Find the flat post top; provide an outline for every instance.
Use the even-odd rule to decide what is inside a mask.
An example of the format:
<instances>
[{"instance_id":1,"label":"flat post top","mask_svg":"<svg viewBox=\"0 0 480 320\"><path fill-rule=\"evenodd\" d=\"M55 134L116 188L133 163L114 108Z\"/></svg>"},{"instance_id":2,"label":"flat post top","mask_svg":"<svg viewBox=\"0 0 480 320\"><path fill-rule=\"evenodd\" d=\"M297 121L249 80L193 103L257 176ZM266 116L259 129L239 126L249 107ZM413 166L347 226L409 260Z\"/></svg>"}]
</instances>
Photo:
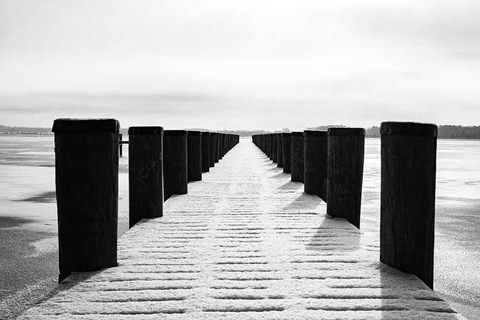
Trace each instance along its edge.
<instances>
[{"instance_id":1,"label":"flat post top","mask_svg":"<svg viewBox=\"0 0 480 320\"><path fill-rule=\"evenodd\" d=\"M155 126L143 126L141 127L130 127L128 131L129 136L130 135L136 135L134 134L141 135L163 135L163 127Z\"/></svg>"},{"instance_id":2,"label":"flat post top","mask_svg":"<svg viewBox=\"0 0 480 320\"><path fill-rule=\"evenodd\" d=\"M438 133L438 127L434 124L425 123L407 122L395 122L390 121L386 122L381 123L380 131L381 135L405 135L416 136L437 137Z\"/></svg>"},{"instance_id":3,"label":"flat post top","mask_svg":"<svg viewBox=\"0 0 480 320\"><path fill-rule=\"evenodd\" d=\"M365 129L363 128L329 128L328 131L328 135L331 136L365 136Z\"/></svg>"},{"instance_id":4,"label":"flat post top","mask_svg":"<svg viewBox=\"0 0 480 320\"><path fill-rule=\"evenodd\" d=\"M65 118L55 119L52 128L52 132L57 133L95 133L118 132L120 128L119 121L114 119L81 119Z\"/></svg>"}]
</instances>

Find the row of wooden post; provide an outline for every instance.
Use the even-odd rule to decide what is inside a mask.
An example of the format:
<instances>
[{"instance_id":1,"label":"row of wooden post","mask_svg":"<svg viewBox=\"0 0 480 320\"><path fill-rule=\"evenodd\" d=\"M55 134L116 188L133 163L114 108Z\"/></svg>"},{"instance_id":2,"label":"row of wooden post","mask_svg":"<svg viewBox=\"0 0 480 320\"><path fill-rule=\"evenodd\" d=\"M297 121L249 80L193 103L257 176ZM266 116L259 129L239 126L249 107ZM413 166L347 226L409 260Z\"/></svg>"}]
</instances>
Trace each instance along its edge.
<instances>
[{"instance_id":1,"label":"row of wooden post","mask_svg":"<svg viewBox=\"0 0 480 320\"><path fill-rule=\"evenodd\" d=\"M59 237L59 246L60 282L72 272L92 271L117 265L118 195L118 174L120 145L119 122L113 119L92 119L88 120L68 119L56 119L52 130L55 135L55 171ZM202 173L207 172L231 149L239 142L239 136L225 133L178 130L165 130L161 127L129 127L129 222L130 228L143 218L161 217L163 213L163 202L174 194L186 194L188 181L198 181L202 179Z\"/></svg>"},{"instance_id":2,"label":"row of wooden post","mask_svg":"<svg viewBox=\"0 0 480 320\"><path fill-rule=\"evenodd\" d=\"M385 263L402 271L415 274L432 289L433 287L434 231L437 125L406 122L382 122L381 127L381 185L380 260ZM291 181L304 182L304 192L318 196L327 203L327 215L344 218L359 229L360 225L361 199L364 161L365 130L361 128L331 128L326 131L306 130L302 132L282 133L274 133L252 136L253 142L286 173L291 173Z\"/></svg>"}]
</instances>

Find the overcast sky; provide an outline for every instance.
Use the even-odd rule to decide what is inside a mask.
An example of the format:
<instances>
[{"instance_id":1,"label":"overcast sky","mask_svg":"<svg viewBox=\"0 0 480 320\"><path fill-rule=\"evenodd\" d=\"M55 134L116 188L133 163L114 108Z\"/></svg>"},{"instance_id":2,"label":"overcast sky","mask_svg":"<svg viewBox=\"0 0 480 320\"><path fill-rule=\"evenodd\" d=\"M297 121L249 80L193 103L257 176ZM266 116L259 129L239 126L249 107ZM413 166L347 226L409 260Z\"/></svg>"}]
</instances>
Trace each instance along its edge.
<instances>
[{"instance_id":1,"label":"overcast sky","mask_svg":"<svg viewBox=\"0 0 480 320\"><path fill-rule=\"evenodd\" d=\"M49 127L57 117L113 117L120 120L122 127L133 125L161 125L167 128L199 127L217 129L280 129L284 127L296 129L329 124L364 126L378 125L383 120L409 120L442 124L480 125L480 1L450 0L333 0L329 1L311 0L209 0L200 1L162 0L141 1L137 0L0 0L0 124Z\"/></svg>"}]
</instances>

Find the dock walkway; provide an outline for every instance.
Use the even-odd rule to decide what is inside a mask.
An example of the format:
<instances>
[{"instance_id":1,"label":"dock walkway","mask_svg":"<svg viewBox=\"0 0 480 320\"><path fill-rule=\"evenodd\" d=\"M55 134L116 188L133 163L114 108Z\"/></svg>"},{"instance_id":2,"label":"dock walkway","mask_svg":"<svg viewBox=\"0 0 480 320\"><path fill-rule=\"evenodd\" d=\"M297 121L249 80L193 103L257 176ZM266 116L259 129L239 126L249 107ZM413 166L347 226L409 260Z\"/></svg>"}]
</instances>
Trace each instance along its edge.
<instances>
[{"instance_id":1,"label":"dock walkway","mask_svg":"<svg viewBox=\"0 0 480 320\"><path fill-rule=\"evenodd\" d=\"M464 319L416 277L402 273L379 262L378 242L341 219L333 219L326 216L324 203L317 197L303 193L303 184L290 182L290 175L284 174L249 141L241 140L210 172L203 175L203 181L189 184L189 195L174 196L165 202L164 217L140 222L119 239L118 267L90 273L76 273L68 277L49 298L27 312L19 319L303 319Z\"/></svg>"}]
</instances>

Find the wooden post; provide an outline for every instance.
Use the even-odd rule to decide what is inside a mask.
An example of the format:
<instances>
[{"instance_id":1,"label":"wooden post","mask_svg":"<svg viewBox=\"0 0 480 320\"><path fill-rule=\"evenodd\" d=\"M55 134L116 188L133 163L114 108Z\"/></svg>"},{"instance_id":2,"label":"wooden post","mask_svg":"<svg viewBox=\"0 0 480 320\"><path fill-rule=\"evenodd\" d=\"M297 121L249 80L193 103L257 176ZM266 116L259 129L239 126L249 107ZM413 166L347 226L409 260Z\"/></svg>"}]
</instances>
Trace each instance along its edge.
<instances>
[{"instance_id":1,"label":"wooden post","mask_svg":"<svg viewBox=\"0 0 480 320\"><path fill-rule=\"evenodd\" d=\"M334 217L344 218L359 229L360 225L361 201L363 176L365 131L363 128L330 128L328 131L328 164L327 197L327 214Z\"/></svg>"},{"instance_id":2,"label":"wooden post","mask_svg":"<svg viewBox=\"0 0 480 320\"><path fill-rule=\"evenodd\" d=\"M163 213L163 127L130 127L128 132L129 136L129 228L133 227L137 222L144 218L150 218L161 217Z\"/></svg>"},{"instance_id":3,"label":"wooden post","mask_svg":"<svg viewBox=\"0 0 480 320\"><path fill-rule=\"evenodd\" d=\"M385 263L404 272L416 274L428 287L433 288L434 242L435 210L436 153L437 147L437 126L432 124L426 124L402 122L383 122L380 129L381 135L381 218L380 241L380 260Z\"/></svg>"},{"instance_id":4,"label":"wooden post","mask_svg":"<svg viewBox=\"0 0 480 320\"><path fill-rule=\"evenodd\" d=\"M187 152L187 131L183 130L165 130L164 133L164 199L165 201L174 194L187 194L188 188L188 175Z\"/></svg>"},{"instance_id":5,"label":"wooden post","mask_svg":"<svg viewBox=\"0 0 480 320\"><path fill-rule=\"evenodd\" d=\"M272 161L274 157L273 154L274 147L273 146L274 139L273 138L274 134L273 133L269 133L271 134L268 134L269 152L269 157Z\"/></svg>"},{"instance_id":6,"label":"wooden post","mask_svg":"<svg viewBox=\"0 0 480 320\"><path fill-rule=\"evenodd\" d=\"M119 156L122 157L123 157L123 147L122 138L122 134L119 134Z\"/></svg>"},{"instance_id":7,"label":"wooden post","mask_svg":"<svg viewBox=\"0 0 480 320\"><path fill-rule=\"evenodd\" d=\"M216 140L215 147L215 163L218 163L220 159L220 138L221 140L220 136L221 134L217 132L216 134L215 132L215 142Z\"/></svg>"},{"instance_id":8,"label":"wooden post","mask_svg":"<svg viewBox=\"0 0 480 320\"><path fill-rule=\"evenodd\" d=\"M202 181L202 144L201 146L202 133L199 131L188 131L188 153L187 151L188 159L188 181Z\"/></svg>"},{"instance_id":9,"label":"wooden post","mask_svg":"<svg viewBox=\"0 0 480 320\"><path fill-rule=\"evenodd\" d=\"M54 121L52 130L55 134L55 174L58 222L60 282L73 272L92 271L117 265L117 238L118 204L119 122L113 119L84 120L72 119L58 119Z\"/></svg>"},{"instance_id":10,"label":"wooden post","mask_svg":"<svg viewBox=\"0 0 480 320\"><path fill-rule=\"evenodd\" d=\"M223 156L222 148L223 142L223 133L218 133L218 160L221 160Z\"/></svg>"},{"instance_id":11,"label":"wooden post","mask_svg":"<svg viewBox=\"0 0 480 320\"><path fill-rule=\"evenodd\" d=\"M291 133L282 133L282 140L283 166L283 172L286 173L290 173L291 171Z\"/></svg>"},{"instance_id":12,"label":"wooden post","mask_svg":"<svg viewBox=\"0 0 480 320\"><path fill-rule=\"evenodd\" d=\"M221 158L223 158L223 157L226 153L226 144L227 134L223 133L222 132L222 136L221 153Z\"/></svg>"},{"instance_id":13,"label":"wooden post","mask_svg":"<svg viewBox=\"0 0 480 320\"><path fill-rule=\"evenodd\" d=\"M283 148L282 135L283 134L279 133L277 135L277 167L283 167Z\"/></svg>"},{"instance_id":14,"label":"wooden post","mask_svg":"<svg viewBox=\"0 0 480 320\"><path fill-rule=\"evenodd\" d=\"M210 167L214 167L215 165L215 153L216 147L215 149L216 143L216 134L215 132L211 132L210 135Z\"/></svg>"},{"instance_id":15,"label":"wooden post","mask_svg":"<svg viewBox=\"0 0 480 320\"><path fill-rule=\"evenodd\" d=\"M304 149L303 132L292 132L291 135L291 181L296 182L304 182Z\"/></svg>"},{"instance_id":16,"label":"wooden post","mask_svg":"<svg viewBox=\"0 0 480 320\"><path fill-rule=\"evenodd\" d=\"M274 133L272 135L272 161L275 163L277 163L277 135L278 134Z\"/></svg>"},{"instance_id":17,"label":"wooden post","mask_svg":"<svg viewBox=\"0 0 480 320\"><path fill-rule=\"evenodd\" d=\"M328 164L327 157L328 159L327 153L328 135L327 131L304 130L304 189L305 193L313 194L319 196L323 201L327 202L327 168Z\"/></svg>"},{"instance_id":18,"label":"wooden post","mask_svg":"<svg viewBox=\"0 0 480 320\"><path fill-rule=\"evenodd\" d=\"M210 133L208 132L202 132L201 140L202 148L202 172L209 172L210 162Z\"/></svg>"},{"instance_id":19,"label":"wooden post","mask_svg":"<svg viewBox=\"0 0 480 320\"><path fill-rule=\"evenodd\" d=\"M270 143L270 139L269 134L265 134L265 153L270 159L270 147L271 147Z\"/></svg>"}]
</instances>

